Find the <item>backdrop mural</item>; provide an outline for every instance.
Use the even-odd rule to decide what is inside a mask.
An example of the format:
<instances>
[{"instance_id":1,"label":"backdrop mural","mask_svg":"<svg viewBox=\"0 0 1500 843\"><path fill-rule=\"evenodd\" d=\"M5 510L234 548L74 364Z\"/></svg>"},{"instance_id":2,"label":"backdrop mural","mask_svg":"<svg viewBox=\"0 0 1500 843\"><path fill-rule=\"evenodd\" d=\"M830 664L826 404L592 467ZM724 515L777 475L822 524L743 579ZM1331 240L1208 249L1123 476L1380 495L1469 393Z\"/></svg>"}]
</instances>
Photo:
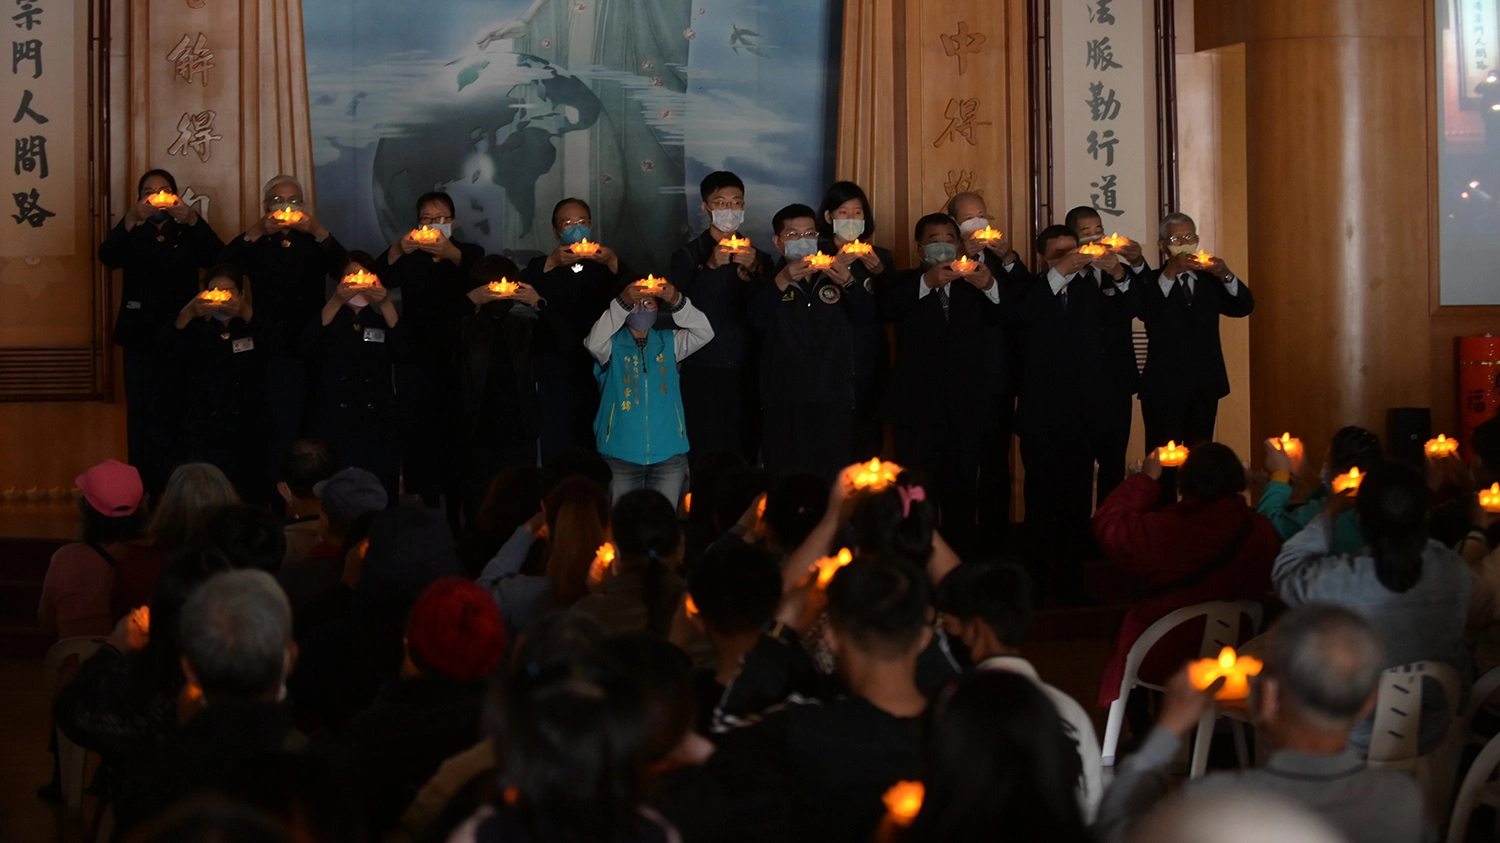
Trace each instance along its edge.
<instances>
[{"instance_id":1,"label":"backdrop mural","mask_svg":"<svg viewBox=\"0 0 1500 843\"><path fill-rule=\"evenodd\" d=\"M416 7L397 0L320 0L303 5L318 209L327 226L350 248L382 249L413 226L415 198L433 188L452 193L458 207L455 236L523 261L556 248L549 215L557 199L576 195L592 203L596 235L641 272L665 270L668 255L704 223L696 184L713 169L733 169L747 182L747 231L768 249L770 215L791 201L815 204L832 178L842 0L449 0Z\"/></svg>"}]
</instances>

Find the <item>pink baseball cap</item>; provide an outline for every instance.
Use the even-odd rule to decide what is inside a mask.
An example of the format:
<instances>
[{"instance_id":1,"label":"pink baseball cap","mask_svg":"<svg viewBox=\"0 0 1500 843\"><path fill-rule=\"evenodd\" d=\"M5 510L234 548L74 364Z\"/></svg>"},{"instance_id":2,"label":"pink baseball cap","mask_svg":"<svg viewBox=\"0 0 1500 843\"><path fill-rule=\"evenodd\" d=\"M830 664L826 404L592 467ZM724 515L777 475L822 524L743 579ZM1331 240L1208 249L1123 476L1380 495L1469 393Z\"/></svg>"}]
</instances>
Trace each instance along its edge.
<instances>
[{"instance_id":1,"label":"pink baseball cap","mask_svg":"<svg viewBox=\"0 0 1500 843\"><path fill-rule=\"evenodd\" d=\"M113 459L91 467L74 480L90 505L101 514L110 517L121 517L133 514L139 506L144 495L143 483L136 468Z\"/></svg>"}]
</instances>

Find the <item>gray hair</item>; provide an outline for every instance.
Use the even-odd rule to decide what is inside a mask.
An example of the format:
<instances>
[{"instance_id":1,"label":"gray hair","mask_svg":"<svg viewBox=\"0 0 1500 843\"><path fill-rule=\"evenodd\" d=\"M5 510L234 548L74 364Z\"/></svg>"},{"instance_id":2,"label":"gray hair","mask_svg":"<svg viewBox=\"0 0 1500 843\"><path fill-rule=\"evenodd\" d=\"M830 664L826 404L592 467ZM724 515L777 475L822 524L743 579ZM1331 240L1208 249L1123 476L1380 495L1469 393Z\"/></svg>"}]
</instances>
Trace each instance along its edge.
<instances>
[{"instance_id":1,"label":"gray hair","mask_svg":"<svg viewBox=\"0 0 1500 843\"><path fill-rule=\"evenodd\" d=\"M293 184L303 196L305 201L306 193L298 179L290 175L281 174L274 176L269 180L265 184L262 195L263 203L269 202L273 195L274 189L280 185L285 184Z\"/></svg>"},{"instance_id":2,"label":"gray hair","mask_svg":"<svg viewBox=\"0 0 1500 843\"><path fill-rule=\"evenodd\" d=\"M1384 652L1379 635L1367 620L1346 608L1329 605L1312 605L1288 612L1275 625L1265 668L1268 673L1278 678L1290 701L1303 712L1343 724L1351 723L1360 715L1368 699L1377 689L1383 672Z\"/></svg>"},{"instance_id":3,"label":"gray hair","mask_svg":"<svg viewBox=\"0 0 1500 843\"><path fill-rule=\"evenodd\" d=\"M292 636L292 612L287 597L271 574L257 570L238 570L217 574L196 589L183 606L180 624L181 650L206 697L216 695L249 700L276 692L285 678L287 649Z\"/></svg>"},{"instance_id":4,"label":"gray hair","mask_svg":"<svg viewBox=\"0 0 1500 843\"><path fill-rule=\"evenodd\" d=\"M1162 240L1166 240L1169 236L1169 229L1173 226L1183 224L1191 225L1196 231L1196 224L1192 217L1184 213L1179 212L1175 212L1168 215L1162 219L1159 228L1159 235Z\"/></svg>"},{"instance_id":5,"label":"gray hair","mask_svg":"<svg viewBox=\"0 0 1500 843\"><path fill-rule=\"evenodd\" d=\"M960 201L967 199L974 199L984 203L983 197L976 192L968 191L960 192L951 197L946 207L947 215L956 219L956 208Z\"/></svg>"}]
</instances>

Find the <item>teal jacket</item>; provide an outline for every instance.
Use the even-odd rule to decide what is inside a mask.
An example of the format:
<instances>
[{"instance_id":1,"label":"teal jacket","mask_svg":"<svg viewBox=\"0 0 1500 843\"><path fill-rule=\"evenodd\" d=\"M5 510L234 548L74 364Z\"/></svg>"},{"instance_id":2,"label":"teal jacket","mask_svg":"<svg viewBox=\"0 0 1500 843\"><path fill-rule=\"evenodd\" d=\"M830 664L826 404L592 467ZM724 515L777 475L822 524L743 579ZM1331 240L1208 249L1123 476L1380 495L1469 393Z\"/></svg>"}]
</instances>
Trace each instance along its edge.
<instances>
[{"instance_id":1,"label":"teal jacket","mask_svg":"<svg viewBox=\"0 0 1500 843\"><path fill-rule=\"evenodd\" d=\"M625 324L631 308L620 298L615 299L593 327L584 343L597 362L595 373L602 393L594 427L599 454L638 465L652 465L689 451L679 384L678 363L714 338L706 317L683 296L670 311L676 329L651 329L642 348Z\"/></svg>"},{"instance_id":2,"label":"teal jacket","mask_svg":"<svg viewBox=\"0 0 1500 843\"><path fill-rule=\"evenodd\" d=\"M1327 484L1320 484L1306 502L1294 508L1287 508L1293 493L1292 487L1284 482L1273 480L1268 482L1258 503L1257 510L1271 521L1278 535L1284 542L1298 533L1318 515L1329 494ZM1350 510L1341 514L1335 522L1330 552L1335 555L1352 554L1366 545L1355 511Z\"/></svg>"}]
</instances>

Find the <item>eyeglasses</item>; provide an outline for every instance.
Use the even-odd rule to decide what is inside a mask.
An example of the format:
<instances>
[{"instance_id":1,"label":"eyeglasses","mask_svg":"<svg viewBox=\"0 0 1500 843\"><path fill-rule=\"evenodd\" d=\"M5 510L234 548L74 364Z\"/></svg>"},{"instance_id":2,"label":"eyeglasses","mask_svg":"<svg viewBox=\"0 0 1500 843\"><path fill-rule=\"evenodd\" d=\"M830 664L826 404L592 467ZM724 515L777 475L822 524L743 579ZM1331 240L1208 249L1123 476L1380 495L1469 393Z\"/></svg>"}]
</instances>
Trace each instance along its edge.
<instances>
[{"instance_id":1,"label":"eyeglasses","mask_svg":"<svg viewBox=\"0 0 1500 843\"><path fill-rule=\"evenodd\" d=\"M296 197L288 198L277 195L270 197L270 203L274 205L282 205L286 204L293 205L299 205L303 203L301 197Z\"/></svg>"},{"instance_id":2,"label":"eyeglasses","mask_svg":"<svg viewBox=\"0 0 1500 843\"><path fill-rule=\"evenodd\" d=\"M712 208L721 210L726 209L743 209L745 205L743 198L718 198L707 203Z\"/></svg>"},{"instance_id":3,"label":"eyeglasses","mask_svg":"<svg viewBox=\"0 0 1500 843\"><path fill-rule=\"evenodd\" d=\"M780 236L784 240L817 239L818 233L815 229L798 232L796 231L787 231Z\"/></svg>"},{"instance_id":4,"label":"eyeglasses","mask_svg":"<svg viewBox=\"0 0 1500 843\"><path fill-rule=\"evenodd\" d=\"M587 217L575 217L573 218L566 218L558 221L558 226L564 229L577 225L591 225L591 218Z\"/></svg>"},{"instance_id":5,"label":"eyeglasses","mask_svg":"<svg viewBox=\"0 0 1500 843\"><path fill-rule=\"evenodd\" d=\"M1199 243L1199 236L1195 233L1193 234L1173 236L1167 238L1167 242L1172 245L1194 245Z\"/></svg>"},{"instance_id":6,"label":"eyeglasses","mask_svg":"<svg viewBox=\"0 0 1500 843\"><path fill-rule=\"evenodd\" d=\"M417 223L424 225L438 225L451 223L453 218L448 215L420 215Z\"/></svg>"}]
</instances>

